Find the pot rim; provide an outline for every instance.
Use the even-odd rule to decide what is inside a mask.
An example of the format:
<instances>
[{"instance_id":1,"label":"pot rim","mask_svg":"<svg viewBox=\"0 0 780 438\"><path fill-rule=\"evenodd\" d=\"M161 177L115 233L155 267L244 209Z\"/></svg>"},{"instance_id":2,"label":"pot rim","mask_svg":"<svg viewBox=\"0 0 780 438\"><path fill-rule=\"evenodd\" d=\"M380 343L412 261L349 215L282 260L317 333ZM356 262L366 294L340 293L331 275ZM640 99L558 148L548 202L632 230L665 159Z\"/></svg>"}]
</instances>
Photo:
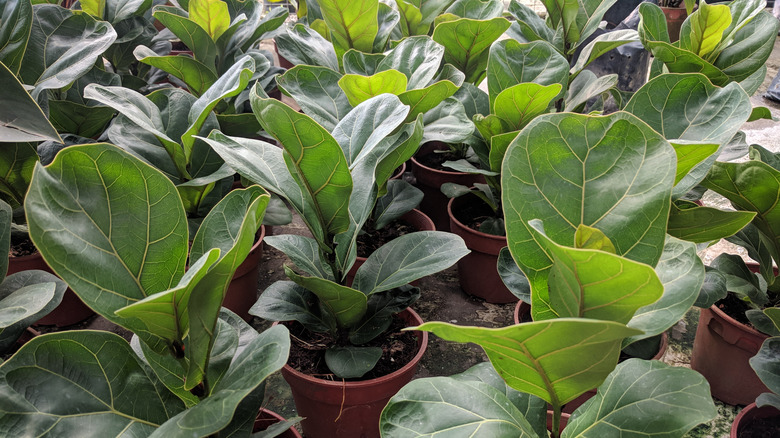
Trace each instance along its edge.
<instances>
[{"instance_id":1,"label":"pot rim","mask_svg":"<svg viewBox=\"0 0 780 438\"><path fill-rule=\"evenodd\" d=\"M716 315L732 325L736 328L752 335L768 338L769 336L749 326L738 321L720 309L714 304L709 308Z\"/></svg>"},{"instance_id":2,"label":"pot rim","mask_svg":"<svg viewBox=\"0 0 780 438\"><path fill-rule=\"evenodd\" d=\"M456 176L467 175L471 175L468 173L459 171L451 170L441 170L429 167L421 163L416 159L417 153L410 158L411 162L418 167L428 170L435 173L446 175ZM422 156L431 154L435 150L444 150L435 142L430 142L420 146L418 153Z\"/></svg>"},{"instance_id":3,"label":"pot rim","mask_svg":"<svg viewBox=\"0 0 780 438\"><path fill-rule=\"evenodd\" d=\"M472 235L476 236L480 238L492 240L498 242L507 242L506 236L499 236L486 233L476 230L471 228L459 221L452 211L453 203L458 199L462 198L463 196L454 198L450 198L447 204L447 213L451 220L461 229L465 232Z\"/></svg>"},{"instance_id":4,"label":"pot rim","mask_svg":"<svg viewBox=\"0 0 780 438\"><path fill-rule=\"evenodd\" d=\"M739 427L743 424L748 424L748 422L743 423L743 418L748 415L754 413L760 415L757 411L762 410L769 410L773 409L778 412L778 415L780 415L780 410L778 410L772 406L766 405L768 406L758 407L755 402L754 402L744 407L735 418L732 424L730 432L730 438L738 438ZM754 418L768 418L764 416L759 417Z\"/></svg>"},{"instance_id":5,"label":"pot rim","mask_svg":"<svg viewBox=\"0 0 780 438\"><path fill-rule=\"evenodd\" d=\"M392 380L398 376L409 372L412 368L417 366L427 349L428 343L428 332L424 331L416 331L419 335L419 349L416 355L405 365L401 368L389 374L371 379L358 381L331 381L310 376L295 369L285 363L283 370L308 383L326 387L359 389L360 388L373 386L381 382ZM422 323L422 319L411 307L407 307L405 310L398 313L409 312L412 317Z\"/></svg>"}]
</instances>

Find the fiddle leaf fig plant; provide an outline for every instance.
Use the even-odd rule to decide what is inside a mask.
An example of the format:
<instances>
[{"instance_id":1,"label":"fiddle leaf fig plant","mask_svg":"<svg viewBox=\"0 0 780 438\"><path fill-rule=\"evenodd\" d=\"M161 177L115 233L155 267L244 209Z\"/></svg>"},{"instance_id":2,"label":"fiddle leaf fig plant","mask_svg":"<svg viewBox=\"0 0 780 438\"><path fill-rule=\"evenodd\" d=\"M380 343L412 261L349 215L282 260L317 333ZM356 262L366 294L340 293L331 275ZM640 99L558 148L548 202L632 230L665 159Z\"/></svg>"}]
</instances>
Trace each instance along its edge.
<instances>
[{"instance_id":1,"label":"fiddle leaf fig plant","mask_svg":"<svg viewBox=\"0 0 780 438\"><path fill-rule=\"evenodd\" d=\"M773 336L764 341L758 353L750 359L749 363L763 383L766 385L770 392L761 394L756 400L757 407L772 406L780 410L780 359L780 336ZM780 307L764 308L764 313L776 330L775 334L780 333Z\"/></svg>"},{"instance_id":2,"label":"fiddle leaf fig plant","mask_svg":"<svg viewBox=\"0 0 780 438\"><path fill-rule=\"evenodd\" d=\"M759 272L763 281L759 281L740 257L723 254L713 262L713 267L725 274L727 290L735 294L749 306L745 316L761 331L775 335L774 326L765 319L762 309L776 307L780 301L780 284L773 268L773 260L780 260L780 237L778 211L771 199L780 189L780 169L778 155L769 151L758 145L752 145L749 153L750 161L738 163L716 162L702 183L704 187L714 191L729 200L734 208L740 211L749 212L755 215L751 223L741 232L727 240L744 247L748 251L748 255L759 264ZM725 290L721 295L704 305L712 305L716 299L725 297Z\"/></svg>"},{"instance_id":3,"label":"fiddle leaf fig plant","mask_svg":"<svg viewBox=\"0 0 780 438\"><path fill-rule=\"evenodd\" d=\"M103 436L118 436L129 429L148 436L204 436L242 434L247 436L262 400L262 381L286 362L290 339L285 327L274 327L259 335L240 318L220 307L232 275L250 250L270 197L259 185L229 193L204 220L189 249L188 228L183 204L173 183L158 170L114 145L89 144L65 148L48 167L37 165L26 204L32 239L47 262L80 298L103 317L134 332L140 342L134 350L123 338L107 332L60 332L35 338L0 368L0 385L7 396L0 407L0 430L7 431L22 425L38 434L87 426ZM59 387L54 398L49 387L37 385L31 391L23 389L30 380L20 370L32 368ZM80 372L85 377L76 384L68 377ZM46 406L41 405L40 391L47 391ZM40 351L52 351L42 357Z\"/></svg>"},{"instance_id":4,"label":"fiddle leaf fig plant","mask_svg":"<svg viewBox=\"0 0 780 438\"><path fill-rule=\"evenodd\" d=\"M264 241L285 253L306 276L286 266L285 271L290 281L275 282L262 295L250 313L269 319L282 321L295 320L311 331L329 333L335 341L325 352L325 360L331 371L342 378L359 378L374 367L381 352L362 345L378 336L389 327L393 315L408 307L419 295L419 289L405 287L407 283L450 266L468 252L460 238L447 233L423 231L406 234L387 243L373 253L357 271L350 287L345 279L356 260L356 239L375 206L380 190L397 166L417 150L421 134L420 116L416 122L404 123L410 109L394 95L384 94L367 100L354 108L329 132L309 117L276 100L263 98L255 92L252 98L253 109L264 129L281 143L281 149L261 141L233 138L216 133L209 135L209 142L242 177L262 184L290 202L314 236L269 236Z\"/></svg>"},{"instance_id":5,"label":"fiddle leaf fig plant","mask_svg":"<svg viewBox=\"0 0 780 438\"><path fill-rule=\"evenodd\" d=\"M265 54L255 46L283 24L288 15L286 8L273 8L263 17L261 3L236 0L191 0L186 10L173 6L158 6L154 8L153 16L174 33L193 53L192 57L183 54L160 56L146 46L140 45L133 50L134 55L141 62L160 69L183 81L194 95L200 96L208 89L238 61L246 56L251 56L256 65L251 83L260 80L264 87L274 88L273 78L283 70L273 66ZM241 110L245 100L233 102L233 108L226 109L227 115Z\"/></svg>"},{"instance_id":6,"label":"fiddle leaf fig plant","mask_svg":"<svg viewBox=\"0 0 780 438\"><path fill-rule=\"evenodd\" d=\"M771 52L780 24L770 13L765 11L766 0L735 0L727 4L710 4L702 0L697 10L689 15L681 29L679 42L670 43L663 13L658 6L650 3L642 4L639 9L642 20L639 29L641 43L655 56L655 62L663 64L663 69L658 66L652 70L659 73L664 69L676 73L698 72L704 74L717 86L724 86L731 82L737 82L751 95L758 90L767 72L766 62Z\"/></svg>"},{"instance_id":7,"label":"fiddle leaf fig plant","mask_svg":"<svg viewBox=\"0 0 780 438\"><path fill-rule=\"evenodd\" d=\"M247 55L234 65L199 98L179 89L162 89L145 96L127 88L90 85L85 88L85 97L100 102L117 110L120 114L107 131L109 139L119 146L150 163L167 175L176 185L187 212L192 217L202 217L221 197L225 190L216 185L222 180L226 186L232 183L233 172L209 146L197 137L219 127L212 110L224 99L238 94L247 86L254 68L254 60ZM208 196L213 190L216 196Z\"/></svg>"}]
</instances>

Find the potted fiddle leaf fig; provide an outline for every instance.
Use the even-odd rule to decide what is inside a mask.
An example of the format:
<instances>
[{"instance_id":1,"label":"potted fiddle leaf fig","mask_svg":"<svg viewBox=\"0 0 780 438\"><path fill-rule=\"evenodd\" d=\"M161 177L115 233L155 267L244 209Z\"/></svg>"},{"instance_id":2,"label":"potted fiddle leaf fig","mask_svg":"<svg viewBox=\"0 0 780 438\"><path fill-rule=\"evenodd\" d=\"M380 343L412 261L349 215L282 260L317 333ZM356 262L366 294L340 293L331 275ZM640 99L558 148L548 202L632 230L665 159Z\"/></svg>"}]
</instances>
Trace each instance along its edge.
<instances>
[{"instance_id":1,"label":"potted fiddle leaf fig","mask_svg":"<svg viewBox=\"0 0 780 438\"><path fill-rule=\"evenodd\" d=\"M731 436L736 437L743 436L759 436L776 429L780 419L780 379L778 379L780 367L780 336L774 336L764 341L757 355L750 359L750 364L760 379L767 386L768 391L759 395L755 402L745 407L734 420L731 431ZM780 332L780 306L764 309L765 316L771 320L775 328Z\"/></svg>"},{"instance_id":2,"label":"potted fiddle leaf fig","mask_svg":"<svg viewBox=\"0 0 780 438\"><path fill-rule=\"evenodd\" d=\"M166 175L120 148L103 143L67 147L46 167L37 164L26 203L31 235L50 265L80 297L105 318L135 333L133 344L115 334L101 331L56 332L34 338L0 367L0 386L5 396L0 404L0 429L5 436L21 427L35 434L69 434L75 427L99 436L111 436L129 431L142 436L248 436L262 401L262 382L285 363L290 343L286 327L275 327L259 334L231 312L219 309L231 275L250 250L270 196L259 186L231 192L206 216L190 248L185 210L176 188ZM34 369L42 378L25 375L24 369ZM74 382L74 374L84 377Z\"/></svg>"},{"instance_id":3,"label":"potted fiddle leaf fig","mask_svg":"<svg viewBox=\"0 0 780 438\"><path fill-rule=\"evenodd\" d=\"M509 145L502 166L502 181L509 252L528 280L534 321L503 328L460 327L435 321L418 327L451 341L481 344L497 372L510 388L537 396L552 406L551 436L578 436L586 430L604 432L617 424L620 429L681 435L696 425L717 415L704 378L690 370L670 367L659 362L631 359L617 366L621 348L662 333L691 307L704 280L704 268L694 244L666 237L666 218L675 179L676 159L674 148L660 135L629 113L618 112L605 117L565 114L540 115L525 127ZM490 436L539 436L539 415L521 406L511 390L500 389L494 377L478 378L488 384L462 385L459 399L450 378L415 381L391 400L383 414L381 430L388 436L403 436L404 429L418 433L434 433L445 428L494 432ZM452 416L445 407L441 414L428 416L422 422L408 414L425 403L452 403L475 415ZM575 410L562 434L561 416L563 406L601 384L596 395ZM660 409L669 414L660 422L651 410ZM487 424L500 419L506 422L503 430ZM497 406L511 406L500 413ZM682 407L669 410L667 403ZM495 402L485 403L485 394Z\"/></svg>"},{"instance_id":4,"label":"potted fiddle leaf fig","mask_svg":"<svg viewBox=\"0 0 780 438\"><path fill-rule=\"evenodd\" d=\"M346 278L356 259L356 241L377 200L380 189L398 165L418 148L421 131L421 121L404 123L410 109L394 95L385 94L366 100L346 115L330 133L308 116L297 112L281 102L254 94L252 98L253 109L264 129L280 142L282 149L260 141L227 137L213 132L209 138L211 145L242 177L261 184L286 199L307 225L312 237L292 235L267 237L264 242L284 252L295 264L296 268L284 267L290 281L278 281L264 291L251 312L257 316L290 324L297 339L304 339L294 347L303 354L307 343L322 347L308 348L326 368L312 373L330 375L330 380L309 375L287 364L282 373L292 388L298 412L307 419L302 423L306 436L323 437L358 434L376 435L379 413L387 399L411 378L426 344L414 335L384 350L378 346L396 338L398 327L412 325L421 319L407 307L419 297L419 288L405 286L411 281L449 267L467 252L460 237L436 231L422 231L405 234L380 247L358 269L350 286ZM385 368L392 355L403 351L414 357L413 361L396 359L393 368ZM373 371L379 361L386 371Z\"/></svg>"},{"instance_id":5,"label":"potted fiddle leaf fig","mask_svg":"<svg viewBox=\"0 0 780 438\"><path fill-rule=\"evenodd\" d=\"M713 388L713 395L728 403L749 404L766 389L747 363L758 351L762 343L770 336L778 336L780 332L762 310L778 306L780 302L780 288L775 263L779 253L776 211L771 198L777 195L780 170L778 155L754 144L749 151L750 160L738 163L715 162L701 185L726 198L736 210L756 214L751 223L741 231L727 240L744 248L754 263L748 264L738 255L722 254L713 261L711 268L722 274L720 287L713 290L708 300L701 302L702 311L692 354L692 365L709 379ZM746 340L744 345L733 345L732 335ZM719 332L710 333L709 326L721 326Z\"/></svg>"},{"instance_id":6,"label":"potted fiddle leaf fig","mask_svg":"<svg viewBox=\"0 0 780 438\"><path fill-rule=\"evenodd\" d=\"M773 48L775 39L780 28L780 22L765 10L766 0L735 0L726 4L711 4L701 0L698 9L687 17L681 28L679 41L671 42L663 13L657 5L644 2L639 9L642 19L639 28L640 41L653 55L655 59L651 72L657 74L665 70L675 73L699 72L705 75L717 86L724 86L731 82L738 82L751 95L755 93L762 83L767 71L766 62Z\"/></svg>"}]
</instances>

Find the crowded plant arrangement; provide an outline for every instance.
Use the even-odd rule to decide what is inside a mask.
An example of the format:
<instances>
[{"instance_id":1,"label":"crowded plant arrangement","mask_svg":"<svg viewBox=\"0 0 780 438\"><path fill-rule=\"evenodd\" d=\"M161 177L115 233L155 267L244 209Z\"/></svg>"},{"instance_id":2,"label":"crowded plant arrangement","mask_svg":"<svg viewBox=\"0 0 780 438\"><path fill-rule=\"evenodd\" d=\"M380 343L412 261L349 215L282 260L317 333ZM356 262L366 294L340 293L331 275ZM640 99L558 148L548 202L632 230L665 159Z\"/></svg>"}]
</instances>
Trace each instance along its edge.
<instances>
[{"instance_id":1,"label":"crowded plant arrangement","mask_svg":"<svg viewBox=\"0 0 780 438\"><path fill-rule=\"evenodd\" d=\"M780 25L763 0L626 2L636 7L618 27L607 28L604 16L617 8L617 0L542 0L543 13L520 0L300 0L292 5L250 0L0 0L0 246L10 247L0 291L0 436L319 437L679 437L719 416L715 401L749 406L737 419L780 425L780 283L775 266L780 263L780 154L745 141L744 124L773 118L770 110L750 102L765 79ZM456 265L463 293L517 307L514 325L480 327L425 320L413 309L426 301L426 278ZM488 360L460 373L417 379L418 366L431 336L480 346ZM655 360L668 331L694 308L702 309L689 369ZM289 386L299 417L285 419L267 410L266 383L278 370ZM604 74L598 66L627 46L647 54L627 89L622 72ZM263 244L283 254L285 278L257 290ZM724 253L706 267L699 251L724 239L741 247L751 260ZM714 207L700 201L707 190L727 200L732 208ZM110 330L80 329L87 318L100 318ZM277 232L293 219L303 224L296 235ZM681 10L686 17L675 30L667 9ZM751 425L733 424L746 438Z\"/></svg>"}]
</instances>

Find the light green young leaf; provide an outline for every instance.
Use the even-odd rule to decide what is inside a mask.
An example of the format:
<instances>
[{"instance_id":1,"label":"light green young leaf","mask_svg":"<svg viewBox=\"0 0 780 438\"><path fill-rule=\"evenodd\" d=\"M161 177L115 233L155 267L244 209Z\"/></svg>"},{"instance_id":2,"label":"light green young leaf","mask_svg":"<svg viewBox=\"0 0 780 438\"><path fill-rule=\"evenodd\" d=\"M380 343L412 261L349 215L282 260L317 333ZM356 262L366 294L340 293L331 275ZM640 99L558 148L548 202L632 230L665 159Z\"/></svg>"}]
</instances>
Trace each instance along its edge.
<instances>
[{"instance_id":1,"label":"light green young leaf","mask_svg":"<svg viewBox=\"0 0 780 438\"><path fill-rule=\"evenodd\" d=\"M546 112L555 98L559 95L562 89L561 84L553 84L545 86L534 83L521 83L505 89L496 96L492 112L504 120L509 126L511 131L520 130L534 118Z\"/></svg>"},{"instance_id":2,"label":"light green young leaf","mask_svg":"<svg viewBox=\"0 0 780 438\"><path fill-rule=\"evenodd\" d=\"M680 48L690 51L704 58L707 55L714 51L721 41L725 30L730 27L732 20L731 13L728 5L710 5L705 2L701 2L699 8L687 19L680 32Z\"/></svg>"},{"instance_id":3,"label":"light green young leaf","mask_svg":"<svg viewBox=\"0 0 780 438\"><path fill-rule=\"evenodd\" d=\"M134 56L142 63L158 68L180 79L187 85L189 90L196 96L202 95L218 79L213 66L208 66L197 60L188 56L159 56L153 51L145 46L139 45L133 52Z\"/></svg>"},{"instance_id":4,"label":"light green young leaf","mask_svg":"<svg viewBox=\"0 0 780 438\"><path fill-rule=\"evenodd\" d=\"M188 6L189 18L207 32L211 39L216 42L219 38L230 26L230 17L227 4L221 0L190 0Z\"/></svg>"},{"instance_id":5,"label":"light green young leaf","mask_svg":"<svg viewBox=\"0 0 780 438\"><path fill-rule=\"evenodd\" d=\"M373 45L379 29L378 20L378 0L362 0L358 1L342 0L321 0L319 4L324 20L330 30L332 40L336 49L336 53L340 55L353 48L370 54L373 50Z\"/></svg>"},{"instance_id":6,"label":"light green young leaf","mask_svg":"<svg viewBox=\"0 0 780 438\"><path fill-rule=\"evenodd\" d=\"M431 332L446 340L465 343L469 342L478 344L484 349L494 367L511 388L539 397L556 406L561 406L602 383L617 363L622 339L641 332L616 322L573 318L557 319L527 323L501 328L467 327L438 322L431 322L421 325L417 329Z\"/></svg>"},{"instance_id":7,"label":"light green young leaf","mask_svg":"<svg viewBox=\"0 0 780 438\"><path fill-rule=\"evenodd\" d=\"M489 94L492 103L500 92L514 85L521 83L532 82L543 85L562 84L561 97L565 94L569 78L569 62L553 46L546 42L539 41L523 44L513 40L502 40L495 43L491 48L487 68L487 77Z\"/></svg>"},{"instance_id":8,"label":"light green young leaf","mask_svg":"<svg viewBox=\"0 0 780 438\"><path fill-rule=\"evenodd\" d=\"M339 87L343 90L349 102L353 107L373 97L386 93L398 95L406 91L407 87L407 77L402 73L396 70L385 70L368 77L359 75L346 74L341 77L338 82Z\"/></svg>"}]
</instances>

